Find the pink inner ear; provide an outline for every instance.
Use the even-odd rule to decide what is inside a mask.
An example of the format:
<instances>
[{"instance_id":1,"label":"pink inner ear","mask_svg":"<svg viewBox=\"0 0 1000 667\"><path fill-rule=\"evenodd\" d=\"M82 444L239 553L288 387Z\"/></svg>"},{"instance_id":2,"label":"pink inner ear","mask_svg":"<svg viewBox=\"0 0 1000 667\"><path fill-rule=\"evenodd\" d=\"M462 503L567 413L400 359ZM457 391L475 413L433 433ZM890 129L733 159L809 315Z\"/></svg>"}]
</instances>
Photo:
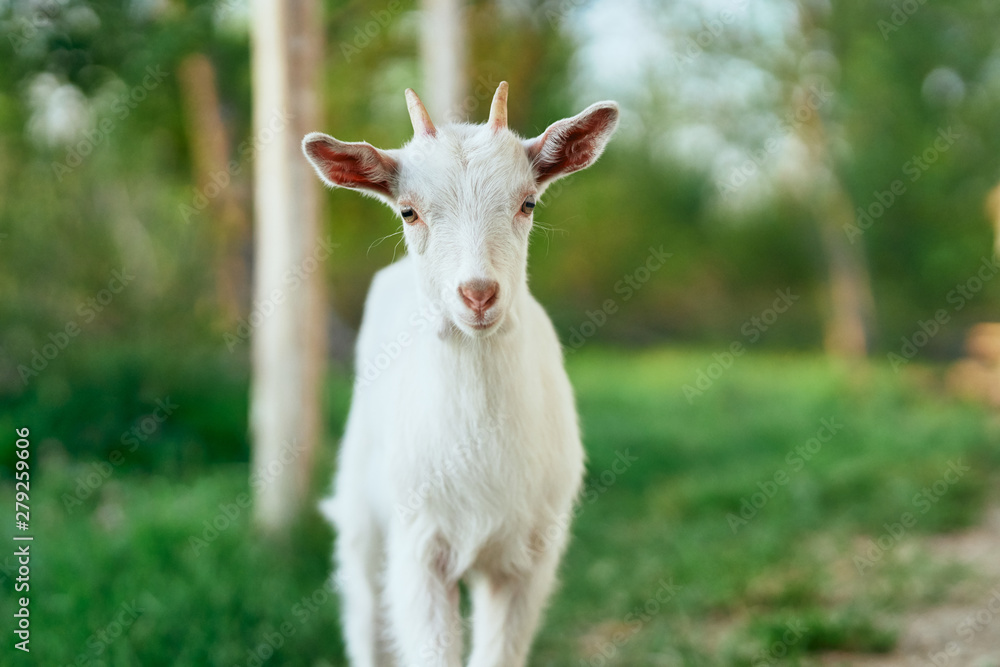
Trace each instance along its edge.
<instances>
[{"instance_id":1,"label":"pink inner ear","mask_svg":"<svg viewBox=\"0 0 1000 667\"><path fill-rule=\"evenodd\" d=\"M393 176L396 170L396 163L390 158L381 154L371 146L363 145L349 145L342 149L321 141L310 144L309 149L312 156L322 167L324 173L330 181L347 188L372 190L387 196L392 196Z\"/></svg>"},{"instance_id":2,"label":"pink inner ear","mask_svg":"<svg viewBox=\"0 0 1000 667\"><path fill-rule=\"evenodd\" d=\"M616 111L612 109L600 109L581 119L571 119L557 123L546 131L533 149L538 151L534 166L538 180L541 182L585 168L595 159L600 136L615 121ZM552 146L546 147L549 142Z\"/></svg>"}]
</instances>

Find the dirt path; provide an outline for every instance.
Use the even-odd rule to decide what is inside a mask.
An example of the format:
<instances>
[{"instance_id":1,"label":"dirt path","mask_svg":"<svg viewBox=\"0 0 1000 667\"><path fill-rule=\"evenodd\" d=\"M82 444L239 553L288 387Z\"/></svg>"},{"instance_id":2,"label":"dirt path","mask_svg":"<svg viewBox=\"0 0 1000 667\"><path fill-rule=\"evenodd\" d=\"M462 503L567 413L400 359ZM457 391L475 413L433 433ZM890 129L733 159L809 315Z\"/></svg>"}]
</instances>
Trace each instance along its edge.
<instances>
[{"instance_id":1,"label":"dirt path","mask_svg":"<svg viewBox=\"0 0 1000 667\"><path fill-rule=\"evenodd\" d=\"M959 533L926 539L925 546L934 559L944 563L955 563L970 568L978 582L971 590L966 588L956 593L955 598L939 605L906 614L901 621L902 628L896 650L892 654L881 656L846 654L829 654L822 657L821 665L851 665L890 667L924 667L936 665L940 667L1000 667L1000 507L989 513L981 526Z\"/></svg>"}]
</instances>

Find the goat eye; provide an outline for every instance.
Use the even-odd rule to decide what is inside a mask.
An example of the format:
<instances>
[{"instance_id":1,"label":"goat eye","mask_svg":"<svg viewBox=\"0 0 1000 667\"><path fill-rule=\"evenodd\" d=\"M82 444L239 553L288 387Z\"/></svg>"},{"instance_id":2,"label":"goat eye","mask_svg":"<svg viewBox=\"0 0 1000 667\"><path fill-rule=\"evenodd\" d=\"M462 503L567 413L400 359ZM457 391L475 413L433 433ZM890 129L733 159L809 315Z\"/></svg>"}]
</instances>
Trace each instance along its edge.
<instances>
[{"instance_id":1,"label":"goat eye","mask_svg":"<svg viewBox=\"0 0 1000 667\"><path fill-rule=\"evenodd\" d=\"M405 207L401 209L401 214L405 222L410 223L414 223L417 219L416 213L412 207Z\"/></svg>"},{"instance_id":2,"label":"goat eye","mask_svg":"<svg viewBox=\"0 0 1000 667\"><path fill-rule=\"evenodd\" d=\"M531 215L535 206L535 198L533 195L529 195L524 201L521 208L521 212L527 215Z\"/></svg>"}]
</instances>

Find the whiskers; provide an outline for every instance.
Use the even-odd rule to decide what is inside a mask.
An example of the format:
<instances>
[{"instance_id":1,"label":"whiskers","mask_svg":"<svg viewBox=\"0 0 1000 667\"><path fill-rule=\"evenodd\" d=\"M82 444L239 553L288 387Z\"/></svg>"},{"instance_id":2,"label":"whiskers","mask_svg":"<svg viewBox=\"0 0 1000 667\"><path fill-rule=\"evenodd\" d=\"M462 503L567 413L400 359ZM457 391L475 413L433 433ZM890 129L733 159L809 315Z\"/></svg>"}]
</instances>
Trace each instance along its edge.
<instances>
[{"instance_id":1,"label":"whiskers","mask_svg":"<svg viewBox=\"0 0 1000 667\"><path fill-rule=\"evenodd\" d=\"M533 223L533 225L530 233L532 236L536 234L536 230L540 231L544 236L546 240L546 257L550 251L551 237L558 233L561 234L567 234L565 229L550 226L543 223L536 218Z\"/></svg>"},{"instance_id":2,"label":"whiskers","mask_svg":"<svg viewBox=\"0 0 1000 667\"><path fill-rule=\"evenodd\" d=\"M402 229L384 236L377 239L371 243L366 253L370 255L371 250L385 240L398 235L399 237L394 247L392 259L394 262L399 243L403 241L403 230Z\"/></svg>"}]
</instances>

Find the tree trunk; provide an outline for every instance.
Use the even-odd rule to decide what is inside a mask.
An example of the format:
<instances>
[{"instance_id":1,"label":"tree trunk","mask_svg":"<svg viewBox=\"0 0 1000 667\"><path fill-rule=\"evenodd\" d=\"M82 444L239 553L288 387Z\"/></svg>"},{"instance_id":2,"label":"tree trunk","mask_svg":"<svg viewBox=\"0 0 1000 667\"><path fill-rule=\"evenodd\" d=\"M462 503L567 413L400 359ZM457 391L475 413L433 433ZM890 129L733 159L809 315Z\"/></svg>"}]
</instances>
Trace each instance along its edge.
<instances>
[{"instance_id":1,"label":"tree trunk","mask_svg":"<svg viewBox=\"0 0 1000 667\"><path fill-rule=\"evenodd\" d=\"M420 48L426 94L420 92L433 122L466 122L466 112L461 108L466 95L466 60L464 18L460 0L423 0Z\"/></svg>"},{"instance_id":2,"label":"tree trunk","mask_svg":"<svg viewBox=\"0 0 1000 667\"><path fill-rule=\"evenodd\" d=\"M850 359L865 359L871 341L874 322L874 301L862 239L850 240L844 229L854 225L854 206L836 175L820 111L814 108L800 127L799 136L808 148L809 170L816 185L809 194L809 207L818 227L820 241L828 272L829 308L825 325L825 346L828 353L834 356ZM804 93L797 96L795 108L804 108L807 103Z\"/></svg>"},{"instance_id":3,"label":"tree trunk","mask_svg":"<svg viewBox=\"0 0 1000 667\"><path fill-rule=\"evenodd\" d=\"M855 223L853 208L848 196L839 182L831 183L823 207L817 207L816 214L824 253L826 257L829 273L830 312L826 323L825 346L828 353L835 356L851 359L862 359L866 357L871 340L874 321L874 303L867 264L862 245L849 243L843 228Z\"/></svg>"},{"instance_id":4,"label":"tree trunk","mask_svg":"<svg viewBox=\"0 0 1000 667\"><path fill-rule=\"evenodd\" d=\"M230 144L222 113L217 90L215 70L210 60L204 54L196 53L185 58L178 69L178 81L186 117L186 126L194 170L194 179L197 193L209 201L207 215L200 221L211 226L209 232L215 255L216 299L226 327L233 326L249 301L248 270L243 254L249 231L248 215L234 183L235 175L229 172Z\"/></svg>"},{"instance_id":5,"label":"tree trunk","mask_svg":"<svg viewBox=\"0 0 1000 667\"><path fill-rule=\"evenodd\" d=\"M1000 257L1000 184L989 193L987 201L987 208L988 214L993 224L994 232L994 252Z\"/></svg>"},{"instance_id":6,"label":"tree trunk","mask_svg":"<svg viewBox=\"0 0 1000 667\"><path fill-rule=\"evenodd\" d=\"M251 311L253 376L251 390L252 471L255 475L255 518L261 526L273 533L289 525L308 493L311 466L320 437L320 400L324 353L324 304L321 266L314 260L322 251L319 245L320 217L318 181L301 152L300 143L304 134L318 128L322 26L319 3L313 0L256 0L252 5L252 50L254 139L258 144L255 165L254 307ZM299 281L287 280L290 271L298 273Z\"/></svg>"},{"instance_id":7,"label":"tree trunk","mask_svg":"<svg viewBox=\"0 0 1000 667\"><path fill-rule=\"evenodd\" d=\"M829 355L855 360L865 359L873 336L875 305L862 238L849 239L844 229L855 224L853 203L837 175L818 101L812 103L801 81L792 96L793 108L797 114L800 109L810 110L797 133L807 149L808 169L815 185L806 195L819 231L819 238L828 269L829 307L825 324L825 347ZM825 6L806 4L800 8L800 28L807 44L815 39L818 16ZM813 48L824 48L817 43Z\"/></svg>"}]
</instances>

